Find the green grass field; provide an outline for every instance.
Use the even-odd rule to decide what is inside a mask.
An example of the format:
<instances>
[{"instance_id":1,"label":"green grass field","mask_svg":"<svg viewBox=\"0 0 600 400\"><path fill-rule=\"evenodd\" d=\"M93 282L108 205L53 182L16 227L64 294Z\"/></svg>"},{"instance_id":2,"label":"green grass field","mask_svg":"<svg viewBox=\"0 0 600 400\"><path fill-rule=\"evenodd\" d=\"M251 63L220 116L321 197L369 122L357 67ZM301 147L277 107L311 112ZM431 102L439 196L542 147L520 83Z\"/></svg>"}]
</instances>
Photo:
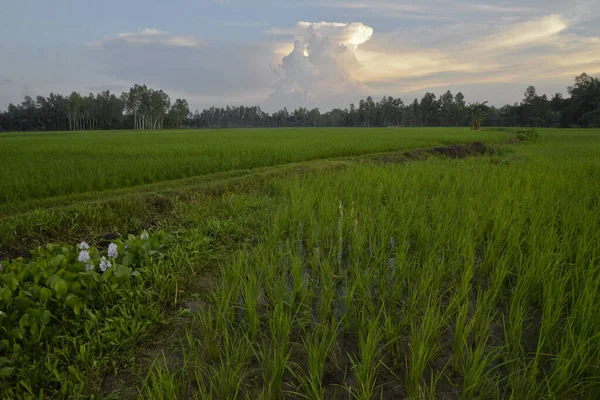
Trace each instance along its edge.
<instances>
[{"instance_id":1,"label":"green grass field","mask_svg":"<svg viewBox=\"0 0 600 400\"><path fill-rule=\"evenodd\" d=\"M425 128L421 129L285 129L201 130L93 132L23 133L0 133L0 151L3 167L0 171L0 204L4 203L120 188L234 170L250 169L309 160L397 150L479 140L503 140L507 135L496 132L474 132L461 128L453 129Z\"/></svg>"},{"instance_id":2,"label":"green grass field","mask_svg":"<svg viewBox=\"0 0 600 400\"><path fill-rule=\"evenodd\" d=\"M87 271L74 246L43 247L29 259L6 259L0 283L0 334L7 338L0 343L0 398L103 396L111 398L292 399L432 399L596 399L600 397L600 320L597 316L600 290L600 130L540 130L541 141L515 143L513 130L486 130L475 133L463 129L297 130L58 134L54 135L1 134L0 155L13 160L11 174L1 171L0 191L6 204L0 213L0 250L16 251L50 242L91 242L90 256L97 269ZM425 153L405 154L405 150L478 140L489 144L484 154L461 159ZM109 242L115 242L120 253L107 273L96 267ZM46 165L53 180L30 172ZM61 147L68 162L50 156ZM139 235L144 229L151 230L148 239ZM29 184L18 187L16 175Z\"/></svg>"}]
</instances>

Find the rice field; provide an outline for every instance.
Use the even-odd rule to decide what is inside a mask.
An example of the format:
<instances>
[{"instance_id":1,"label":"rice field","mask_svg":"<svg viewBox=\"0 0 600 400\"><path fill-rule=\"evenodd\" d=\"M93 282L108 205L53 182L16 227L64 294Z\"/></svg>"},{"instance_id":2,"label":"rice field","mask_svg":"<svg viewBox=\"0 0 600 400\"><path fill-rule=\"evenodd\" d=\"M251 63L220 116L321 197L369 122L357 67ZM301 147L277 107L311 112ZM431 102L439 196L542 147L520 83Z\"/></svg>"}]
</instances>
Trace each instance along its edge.
<instances>
[{"instance_id":1,"label":"rice field","mask_svg":"<svg viewBox=\"0 0 600 400\"><path fill-rule=\"evenodd\" d=\"M60 386L49 377L45 388L57 387L55 396L101 394L125 398L262 399L594 399L600 398L600 318L596 317L600 296L600 130L541 130L539 142L504 144L481 156L458 159L434 156L423 159L370 158L338 168L321 168L262 182L252 189L178 198L167 219L145 238L163 257L142 259L139 278L146 294L127 299L143 312L111 310L112 323L105 324L102 331L114 343L125 343L129 325L147 318L149 308L166 311L153 316L154 324L172 326L163 337L149 326L142 331L152 345L135 340L135 347L154 354L150 359L120 347L113 354L128 353L127 363L110 364L104 353L95 367L75 349L60 356L79 360L67 366L58 361L53 368L63 379ZM415 148L431 145L482 140L491 143L505 142L514 132L485 130L472 136L465 130L410 130L335 130L321 135L364 135L358 140L318 147L319 133L309 130L307 143L272 139L264 160L246 161L251 163L291 161L315 157ZM105 351L97 336L72 328L80 344ZM37 397L33 372L21 376ZM277 146L295 146L300 154L278 153ZM288 140L304 130L279 133ZM143 249L139 238L130 237L127 242ZM239 137L251 131L224 132L228 135ZM382 143L374 143L371 133L383 136ZM250 151L260 155L258 140Z\"/></svg>"},{"instance_id":2,"label":"rice field","mask_svg":"<svg viewBox=\"0 0 600 400\"><path fill-rule=\"evenodd\" d=\"M285 203L266 223L265 235L257 247L239 251L232 263L223 266L206 310L196 316L197 330L187 331L183 369L169 375L159 361L145 383L144 394L151 399L168 389L172 397L225 398L358 398L434 398L597 399L600 395L600 320L596 314L600 299L600 144L596 133L572 137L547 133L545 142L524 147L502 159L449 160L401 165L364 165L342 171L330 171L274 184Z\"/></svg>"},{"instance_id":3,"label":"rice field","mask_svg":"<svg viewBox=\"0 0 600 400\"><path fill-rule=\"evenodd\" d=\"M508 136L505 132L487 131L474 133L464 128L375 129L262 129L141 131L10 133L0 133L0 154L3 163L0 172L0 204L5 203L121 188L227 171L249 169L302 161L432 146L460 142L471 142L477 140L504 140Z\"/></svg>"}]
</instances>

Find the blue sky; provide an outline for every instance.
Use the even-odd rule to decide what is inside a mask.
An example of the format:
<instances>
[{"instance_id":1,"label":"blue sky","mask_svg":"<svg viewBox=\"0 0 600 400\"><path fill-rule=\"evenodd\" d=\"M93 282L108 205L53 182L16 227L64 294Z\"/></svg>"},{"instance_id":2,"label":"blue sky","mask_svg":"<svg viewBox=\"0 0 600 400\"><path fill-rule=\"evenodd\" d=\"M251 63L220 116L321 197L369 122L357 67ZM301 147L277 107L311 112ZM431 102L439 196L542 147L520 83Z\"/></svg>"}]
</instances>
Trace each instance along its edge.
<instances>
[{"instance_id":1,"label":"blue sky","mask_svg":"<svg viewBox=\"0 0 600 400\"><path fill-rule=\"evenodd\" d=\"M379 99L383 94L403 97L406 103L428 91L439 93L462 90L468 100L487 100L497 105L520 100L527 85L534 84L540 93L566 92L566 88L580 72L600 75L600 2L587 0L561 1L527 0L517 1L425 0L418 2L382 0L283 0L279 1L227 0L118 1L6 0L0 9L0 107L4 109L9 102L20 102L24 95L47 94L51 91L65 93L75 90L85 93L108 89L119 92L138 82L165 90L173 97L186 97L194 108L230 104L258 104L270 111L282 107L344 107L369 94Z\"/></svg>"}]
</instances>

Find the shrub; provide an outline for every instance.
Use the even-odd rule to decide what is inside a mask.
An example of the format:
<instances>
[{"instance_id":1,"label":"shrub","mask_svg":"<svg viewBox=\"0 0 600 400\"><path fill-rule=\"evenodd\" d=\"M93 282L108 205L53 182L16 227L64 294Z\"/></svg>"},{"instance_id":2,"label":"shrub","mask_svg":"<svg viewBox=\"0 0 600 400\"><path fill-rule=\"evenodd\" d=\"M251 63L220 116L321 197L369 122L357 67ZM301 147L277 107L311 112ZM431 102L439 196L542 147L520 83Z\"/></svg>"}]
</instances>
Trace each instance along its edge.
<instances>
[{"instance_id":1,"label":"shrub","mask_svg":"<svg viewBox=\"0 0 600 400\"><path fill-rule=\"evenodd\" d=\"M517 134L516 138L521 141L538 141L540 138L540 136L536 129L532 128L529 129L517 131Z\"/></svg>"}]
</instances>

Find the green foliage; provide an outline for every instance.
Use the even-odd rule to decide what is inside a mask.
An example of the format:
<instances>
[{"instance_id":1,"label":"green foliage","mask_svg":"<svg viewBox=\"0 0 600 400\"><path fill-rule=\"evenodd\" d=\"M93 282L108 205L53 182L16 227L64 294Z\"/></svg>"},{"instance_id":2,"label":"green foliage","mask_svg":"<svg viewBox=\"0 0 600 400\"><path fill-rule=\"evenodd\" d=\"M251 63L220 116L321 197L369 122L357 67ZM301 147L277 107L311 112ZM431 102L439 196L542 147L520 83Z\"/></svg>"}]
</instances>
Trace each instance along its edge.
<instances>
[{"instance_id":1,"label":"green foliage","mask_svg":"<svg viewBox=\"0 0 600 400\"><path fill-rule=\"evenodd\" d=\"M476 102L469 105L466 110L471 119L471 130L479 130L482 122L490 111L491 110L486 101L482 103Z\"/></svg>"},{"instance_id":2,"label":"green foliage","mask_svg":"<svg viewBox=\"0 0 600 400\"><path fill-rule=\"evenodd\" d=\"M258 106L237 105L221 107L211 107L191 114L187 100L177 98L173 104L166 93L137 84L118 97L109 91L83 96L75 91L67 96L51 93L47 96L26 97L20 104L9 104L7 113L0 111L0 131L36 131L126 129L201 128L324 127L381 127L400 126L404 127L461 126L468 124L467 115L474 111L466 109L464 96L460 91L454 96L450 91L438 96L429 92L425 93L420 101L416 98L406 105L402 99L385 96L378 102L370 96L346 108L336 108L322 113L317 107L310 110L300 107L292 111L285 107L271 114L265 112ZM574 86L568 87L569 98L564 98L561 92L551 95L538 95L535 86L528 86L521 103L507 104L499 108L490 107L480 121L488 126L501 126L570 127L577 125L591 128L600 126L600 79L583 73L576 77Z\"/></svg>"},{"instance_id":3,"label":"green foliage","mask_svg":"<svg viewBox=\"0 0 600 400\"><path fill-rule=\"evenodd\" d=\"M35 395L43 388L47 394L59 389L64 393L74 389L71 375L83 376L83 371L79 369L89 363L97 367L97 360L93 360L107 350L104 340L116 343L137 332L141 333L152 318L138 326L138 319L123 320L141 312L155 314L147 307L160 300L160 294L145 291L156 277L152 270L152 263L164 257L163 249L170 239L162 233L150 236L144 233L143 237L129 236L125 241L115 240L117 254L94 248L85 249L66 244L60 245L49 244L33 251L31 259L27 260L21 258L3 261L0 277L0 373L3 377L0 389L6 399L20 393L16 385L21 388L25 387L30 394ZM82 258L81 254L89 254L89 260ZM119 333L119 324L126 330ZM103 273L100 269L101 265L106 269Z\"/></svg>"},{"instance_id":4,"label":"green foliage","mask_svg":"<svg viewBox=\"0 0 600 400\"><path fill-rule=\"evenodd\" d=\"M534 142L538 141L540 138L540 136L538 132L535 128L528 128L530 129L520 130L515 133L517 133L516 138L521 141Z\"/></svg>"}]
</instances>

